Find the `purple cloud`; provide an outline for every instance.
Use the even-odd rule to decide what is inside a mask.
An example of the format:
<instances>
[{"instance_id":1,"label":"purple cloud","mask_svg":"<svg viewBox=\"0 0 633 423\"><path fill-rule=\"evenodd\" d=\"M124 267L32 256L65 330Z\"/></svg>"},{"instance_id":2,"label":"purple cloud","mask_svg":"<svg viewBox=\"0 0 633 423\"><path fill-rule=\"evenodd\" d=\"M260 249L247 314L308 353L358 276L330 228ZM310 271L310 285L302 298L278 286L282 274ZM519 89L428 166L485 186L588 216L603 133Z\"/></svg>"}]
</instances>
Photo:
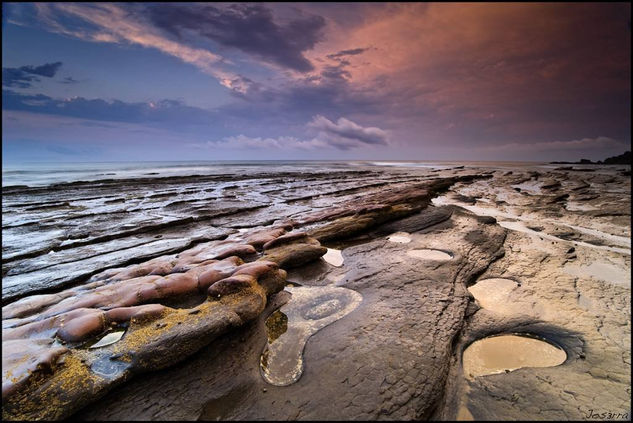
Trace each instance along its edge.
<instances>
[{"instance_id":1,"label":"purple cloud","mask_svg":"<svg viewBox=\"0 0 633 423\"><path fill-rule=\"evenodd\" d=\"M62 65L62 62L56 62L54 63L49 63L39 66L24 66L17 68L2 68L2 85L8 87L27 88L31 87L33 82L39 81L38 75L49 78L53 78Z\"/></svg>"},{"instance_id":2,"label":"purple cloud","mask_svg":"<svg viewBox=\"0 0 633 423\"><path fill-rule=\"evenodd\" d=\"M387 145L389 138L387 132L377 127L363 127L350 120L342 117L335 123L320 115L316 115L308 125L308 127L315 129L320 133L317 138L328 144L342 149L346 149L362 145Z\"/></svg>"},{"instance_id":3,"label":"purple cloud","mask_svg":"<svg viewBox=\"0 0 633 423\"><path fill-rule=\"evenodd\" d=\"M355 49L351 49L339 51L339 52L327 55L328 58L335 60L339 59L346 56L357 55L364 53L366 51L370 49L368 48L357 48Z\"/></svg>"},{"instance_id":4,"label":"purple cloud","mask_svg":"<svg viewBox=\"0 0 633 423\"><path fill-rule=\"evenodd\" d=\"M177 36L182 40L188 37L187 31L191 31L201 36L227 47L235 48L258 57L267 62L300 72L312 71L313 66L303 53L313 48L316 43L321 40L325 19L319 15L301 16L282 24L275 22L272 11L262 4L235 4L224 8L208 5L184 6L171 4L169 8L159 7L148 7L149 15L153 24Z\"/></svg>"}]
</instances>

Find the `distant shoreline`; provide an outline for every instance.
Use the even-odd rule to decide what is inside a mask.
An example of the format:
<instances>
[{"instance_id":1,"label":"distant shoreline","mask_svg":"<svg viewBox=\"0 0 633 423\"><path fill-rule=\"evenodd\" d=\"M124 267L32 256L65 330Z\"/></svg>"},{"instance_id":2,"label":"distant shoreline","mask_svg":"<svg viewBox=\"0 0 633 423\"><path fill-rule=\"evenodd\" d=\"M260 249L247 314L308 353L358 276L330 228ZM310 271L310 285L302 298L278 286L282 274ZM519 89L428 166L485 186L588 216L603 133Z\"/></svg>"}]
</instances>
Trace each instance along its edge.
<instances>
[{"instance_id":1,"label":"distant shoreline","mask_svg":"<svg viewBox=\"0 0 633 423\"><path fill-rule=\"evenodd\" d=\"M556 161L550 162L550 164L586 164L609 165L616 165L631 164L631 151L627 151L620 155L607 158L603 161L594 162L590 160L586 159L582 159L578 162Z\"/></svg>"}]
</instances>

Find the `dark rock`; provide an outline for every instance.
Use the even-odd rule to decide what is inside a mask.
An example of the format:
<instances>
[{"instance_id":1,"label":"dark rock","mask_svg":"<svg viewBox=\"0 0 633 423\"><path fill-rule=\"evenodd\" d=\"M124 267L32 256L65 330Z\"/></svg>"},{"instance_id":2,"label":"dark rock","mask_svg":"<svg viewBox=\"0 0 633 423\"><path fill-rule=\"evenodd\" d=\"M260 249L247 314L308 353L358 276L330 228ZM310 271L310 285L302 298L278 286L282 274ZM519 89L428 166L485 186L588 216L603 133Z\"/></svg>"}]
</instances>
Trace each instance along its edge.
<instances>
[{"instance_id":1,"label":"dark rock","mask_svg":"<svg viewBox=\"0 0 633 423\"><path fill-rule=\"evenodd\" d=\"M459 194L453 194L453 198L458 201L469 204L476 204L477 200L476 198L463 195Z\"/></svg>"},{"instance_id":2,"label":"dark rock","mask_svg":"<svg viewBox=\"0 0 633 423\"><path fill-rule=\"evenodd\" d=\"M215 299L227 295L235 293L252 286L252 277L245 275L241 276L243 277L234 276L226 278L214 283L208 290L208 294L211 298Z\"/></svg>"},{"instance_id":3,"label":"dark rock","mask_svg":"<svg viewBox=\"0 0 633 423\"><path fill-rule=\"evenodd\" d=\"M620 155L611 157L608 158L603 161L603 164L631 164L631 151L626 151L626 152Z\"/></svg>"},{"instance_id":4,"label":"dark rock","mask_svg":"<svg viewBox=\"0 0 633 423\"><path fill-rule=\"evenodd\" d=\"M262 230L249 235L246 240L246 242L254 247L259 250L267 243L272 241L286 233L285 229L281 228L272 228L270 229Z\"/></svg>"},{"instance_id":5,"label":"dark rock","mask_svg":"<svg viewBox=\"0 0 633 423\"><path fill-rule=\"evenodd\" d=\"M477 216L475 217L478 222L485 224L496 224L497 222L496 218L495 218L491 216Z\"/></svg>"},{"instance_id":6,"label":"dark rock","mask_svg":"<svg viewBox=\"0 0 633 423\"><path fill-rule=\"evenodd\" d=\"M165 276L148 276L100 285L101 281L95 281L96 288L82 292L72 291L73 295L46 296L37 301L26 299L7 309L11 314L25 317L12 319L12 327L3 328L3 346L8 348L30 342L30 337L39 337L38 344L9 356L3 354L3 371L11 371L17 377L10 385L4 381L3 389L13 401L3 404L3 419L59 419L69 415L135 373L160 369L180 361L192 354L230 328L241 325L255 318L265 307L267 296L284 289L286 273L274 263L262 261L241 265L238 257L232 257L221 261L208 261L183 274L172 274ZM227 274L233 274L214 283L209 289L211 296L222 295L217 301L203 303L193 309L176 310L159 304L128 306L136 303L199 292L199 278L203 277L207 282ZM110 323L124 323L129 321L129 327L124 337L113 345L100 347L98 351L50 347L55 336L67 342L78 342L105 331ZM35 372L19 363L48 363L50 369L62 353L65 361L47 375ZM121 365L105 365L101 357L109 351L129 360ZM50 398L60 399L51 404ZM58 298L64 298L60 303L54 302Z\"/></svg>"},{"instance_id":7,"label":"dark rock","mask_svg":"<svg viewBox=\"0 0 633 423\"><path fill-rule=\"evenodd\" d=\"M290 268L300 266L318 259L327 252L327 248L319 245L318 242L314 243L302 243L293 243L267 249L261 259L277 263L282 268Z\"/></svg>"},{"instance_id":8,"label":"dark rock","mask_svg":"<svg viewBox=\"0 0 633 423\"><path fill-rule=\"evenodd\" d=\"M347 238L361 233L382 223L400 218L411 214L418 210L407 204L398 204L400 205L382 207L378 210L346 217L340 218L331 223L326 224L310 231L309 235L322 242L330 241Z\"/></svg>"},{"instance_id":9,"label":"dark rock","mask_svg":"<svg viewBox=\"0 0 633 423\"><path fill-rule=\"evenodd\" d=\"M432 207L430 206L411 216L381 225L375 231L371 232L377 236L384 236L396 232L405 232L412 233L420 231L447 220L449 219L453 212L453 207Z\"/></svg>"},{"instance_id":10,"label":"dark rock","mask_svg":"<svg viewBox=\"0 0 633 423\"><path fill-rule=\"evenodd\" d=\"M378 240L350 247L345 250L347 274L343 287L357 291L363 296L362 304L349 315L315 333L306 346L303 359L306 364L302 377L291 388L294 395L288 396L288 389L267 385L260 375L260 359L263 346L267 343L264 313L257 321L257 325L244 334L237 333L206 347L203 352L175 369L138 378L82 412L80 417L118 419L122 417L144 419L157 415L164 419L191 420L239 419L246 420L255 418L267 420L290 418L341 420L402 419L419 420L429 418L442 395L453 344L467 314L468 294L464 286L501 254L505 230L496 225L481 224L470 213L462 212L449 218L462 231L433 232L433 241L450 248L455 258L446 262L428 262L406 256L407 245ZM466 240L467 233L476 233L475 243Z\"/></svg>"},{"instance_id":11,"label":"dark rock","mask_svg":"<svg viewBox=\"0 0 633 423\"><path fill-rule=\"evenodd\" d=\"M266 250L283 245L300 241L306 242L309 236L306 232L293 232L281 236L264 244L262 249Z\"/></svg>"},{"instance_id":12,"label":"dark rock","mask_svg":"<svg viewBox=\"0 0 633 423\"><path fill-rule=\"evenodd\" d=\"M565 201L569 198L569 194L562 194L549 199L549 203L551 204L563 202Z\"/></svg>"},{"instance_id":13,"label":"dark rock","mask_svg":"<svg viewBox=\"0 0 633 423\"><path fill-rule=\"evenodd\" d=\"M557 180L550 179L542 182L541 189L550 190L552 190L557 189L561 187L561 183Z\"/></svg>"}]
</instances>

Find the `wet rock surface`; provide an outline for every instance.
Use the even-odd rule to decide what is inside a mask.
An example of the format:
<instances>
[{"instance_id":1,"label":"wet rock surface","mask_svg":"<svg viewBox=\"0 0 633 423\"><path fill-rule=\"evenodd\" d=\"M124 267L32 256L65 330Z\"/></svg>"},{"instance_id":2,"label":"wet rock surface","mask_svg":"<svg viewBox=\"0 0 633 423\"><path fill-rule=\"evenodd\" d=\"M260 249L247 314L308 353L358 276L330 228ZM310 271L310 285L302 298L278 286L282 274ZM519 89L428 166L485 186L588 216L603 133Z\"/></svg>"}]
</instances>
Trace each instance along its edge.
<instances>
[{"instance_id":1,"label":"wet rock surface","mask_svg":"<svg viewBox=\"0 0 633 423\"><path fill-rule=\"evenodd\" d=\"M534 184L532 193L514 193L501 189L504 181L493 179L490 185L479 191L475 185L454 189L480 198L475 207L465 203L459 205L479 214L495 217L500 225L509 229L502 258L491 265L471 288L476 289L480 282L505 280L502 289L474 294L482 297L481 307L469 316L456 346L443 404L435 417L441 419L512 420L517 419L582 420L593 414L606 412L625 420L630 417L630 220L630 179L617 177L612 169L596 167L590 174L553 171L528 179ZM527 367L510 372L466 379L461 354L471 342L493 334L530 333L561 346L568 356L564 364L553 367ZM570 195L566 202L560 203L548 200L562 192ZM506 203L501 206L495 202L501 197ZM437 204L458 203L438 200ZM543 190L542 181L550 188Z\"/></svg>"},{"instance_id":2,"label":"wet rock surface","mask_svg":"<svg viewBox=\"0 0 633 423\"><path fill-rule=\"evenodd\" d=\"M276 386L287 386L296 382L301 376L304 368L303 351L308 339L326 326L344 317L355 309L362 302L362 296L356 291L342 287L324 286L326 287L286 287L293 299L279 309L273 316L278 319L282 319L281 327L271 328L267 319L269 342L262 353L260 361L261 372L265 381Z\"/></svg>"},{"instance_id":3,"label":"wet rock surface","mask_svg":"<svg viewBox=\"0 0 633 423\"><path fill-rule=\"evenodd\" d=\"M553 367L564 363L567 357L563 349L547 341L526 335L505 334L480 339L472 343L464 351L462 358L465 377L473 379L477 377L493 374L506 373L525 367Z\"/></svg>"},{"instance_id":4,"label":"wet rock surface","mask_svg":"<svg viewBox=\"0 0 633 423\"><path fill-rule=\"evenodd\" d=\"M156 370L177 363L198 350L229 329L243 324L258 316L265 306L268 295L283 289L286 274L275 263L264 261L244 264L236 255L197 267L184 274L144 277L116 282L79 293L41 311L35 316L29 316L28 309L19 311L26 317L3 320L8 324L3 329L3 347L8 344L11 355L3 355L3 419L62 419L102 395L116 385L130 378L133 374ZM197 306L177 309L157 304L134 305L135 303L196 294L208 288L209 296L203 293L203 302ZM82 343L116 326L128 328L118 342L109 342L97 348L82 349ZM17 302L6 306L8 316L12 311L11 306ZM34 363L25 369L24 362ZM229 284L233 289L224 289Z\"/></svg>"},{"instance_id":5,"label":"wet rock surface","mask_svg":"<svg viewBox=\"0 0 633 423\"><path fill-rule=\"evenodd\" d=\"M195 358L177 372L156 373L143 380L132 381L119 391L79 415L86 419L117 419L138 409L139 391L168 389L169 395L158 398L150 393L153 404L140 414L133 414L138 418L195 419L335 419L374 418L409 419L429 417L434 403L441 397L450 358L452 341L460 329L468 302L468 294L464 287L465 282L484 270L500 254L505 234L504 228L482 224L469 213L454 213L452 223L457 230L443 230L431 235L411 234L412 241L408 244L391 243L382 239L345 249L342 268L346 276L338 282L319 287L306 285L287 290L290 297L280 311L292 305L293 293L314 291L317 298L323 289L351 291L363 299L350 313L320 328L310 325L315 332L306 340L304 330L293 330L293 317L289 313L286 331L279 337L296 337L290 349L282 353L297 358L296 349L304 344L302 376L290 386L278 386L266 382L259 372L261 354L278 341L273 341L269 346L263 316L258 322L259 328L252 329L258 336L249 335L240 343L232 337L225 342L238 348L227 356L211 347L206 350L205 357L218 354L224 357L221 364L205 358ZM298 302L303 319L322 321L339 309L328 296L328 301ZM436 248L450 244L453 257L451 261L429 261L407 256L407 250L423 247ZM477 230L477 245L464 239ZM287 279L292 283L302 271L296 268ZM324 269L339 270L326 264ZM312 304L310 310L300 304ZM172 383L175 376L180 383Z\"/></svg>"},{"instance_id":6,"label":"wet rock surface","mask_svg":"<svg viewBox=\"0 0 633 423\"><path fill-rule=\"evenodd\" d=\"M354 419L580 419L588 409L630 413L630 279L630 178L598 167L590 173L548 168L476 169L462 167L444 170L297 172L202 177L146 178L125 189L127 182L76 183L3 190L8 218L3 217L3 275L16 278L3 292L3 419L59 419L69 417L87 420ZM554 367L525 367L508 372L468 378L463 372L462 353L482 337L522 334L552 342L565 350L566 362ZM506 281L499 296L468 291L494 282ZM75 212L95 230L74 234L81 226L65 222ZM166 250L141 248L157 240L173 243ZM12 242L31 233L41 237L29 245ZM78 270L70 276L59 276L59 265L71 269L75 262ZM32 287L23 286L29 276L36 279ZM63 253L62 264L48 257ZM268 374L262 375L263 356Z\"/></svg>"}]
</instances>

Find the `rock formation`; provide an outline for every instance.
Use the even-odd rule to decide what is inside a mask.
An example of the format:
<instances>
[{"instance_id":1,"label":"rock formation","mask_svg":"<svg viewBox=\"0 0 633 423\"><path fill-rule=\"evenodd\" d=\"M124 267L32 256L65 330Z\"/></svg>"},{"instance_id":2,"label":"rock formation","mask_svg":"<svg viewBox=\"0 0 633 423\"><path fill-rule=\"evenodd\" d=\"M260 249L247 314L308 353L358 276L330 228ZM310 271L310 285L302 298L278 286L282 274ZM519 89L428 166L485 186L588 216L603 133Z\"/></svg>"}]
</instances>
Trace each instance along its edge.
<instances>
[{"instance_id":1,"label":"rock formation","mask_svg":"<svg viewBox=\"0 0 633 423\"><path fill-rule=\"evenodd\" d=\"M630 409L630 181L617 169L574 172L570 169L527 168L473 169L458 167L444 170L395 173L362 170L327 174L273 173L252 177L150 178L136 182L153 193L131 191L120 197L121 182L77 183L41 188L14 187L2 193L7 205L6 233L15 237L36 228L49 236L28 245L7 245L2 274L7 276L3 312L3 419L12 420L79 418L83 420L356 419L582 419L590 406L623 413ZM560 366L526 368L470 378L463 374L462 353L472 342L490 336L513 333L541 338L563 349L568 359ZM477 301L467 289L479 281L512 280L492 301ZM72 209L94 197L104 202L93 211ZM321 259L328 251L342 254L335 266ZM117 209L125 203L135 203L138 214ZM68 230L63 235L48 226L47 220ZM27 207L35 218L18 217ZM74 218L89 225L65 225ZM389 240L395 233L408 242Z\"/></svg>"}]
</instances>

